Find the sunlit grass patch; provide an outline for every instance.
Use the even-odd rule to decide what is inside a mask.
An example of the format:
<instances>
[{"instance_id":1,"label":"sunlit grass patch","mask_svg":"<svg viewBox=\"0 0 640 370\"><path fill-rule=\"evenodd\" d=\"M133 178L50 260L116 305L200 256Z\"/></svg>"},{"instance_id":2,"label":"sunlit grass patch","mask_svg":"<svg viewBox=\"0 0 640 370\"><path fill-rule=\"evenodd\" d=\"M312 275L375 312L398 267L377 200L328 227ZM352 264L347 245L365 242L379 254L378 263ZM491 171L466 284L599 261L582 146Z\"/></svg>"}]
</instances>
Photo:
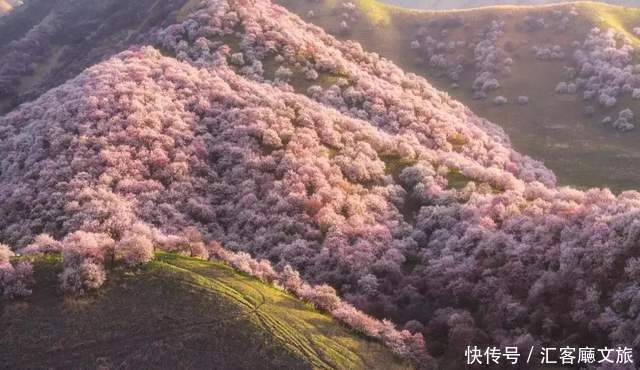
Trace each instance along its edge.
<instances>
[{"instance_id":1,"label":"sunlit grass patch","mask_svg":"<svg viewBox=\"0 0 640 370\"><path fill-rule=\"evenodd\" d=\"M450 170L446 177L447 179L448 187L457 190L461 190L470 182L474 180L464 175L458 170Z\"/></svg>"},{"instance_id":2,"label":"sunlit grass patch","mask_svg":"<svg viewBox=\"0 0 640 370\"><path fill-rule=\"evenodd\" d=\"M392 176L395 181L399 181L399 177L402 171L406 168L412 166L417 163L417 159L403 157L397 154L384 154L379 157L385 164L385 173Z\"/></svg>"},{"instance_id":3,"label":"sunlit grass patch","mask_svg":"<svg viewBox=\"0 0 640 370\"><path fill-rule=\"evenodd\" d=\"M356 0L355 3L358 7L366 16L372 24L382 25L386 25L390 24L391 20L391 7L374 0Z\"/></svg>"},{"instance_id":4,"label":"sunlit grass patch","mask_svg":"<svg viewBox=\"0 0 640 370\"><path fill-rule=\"evenodd\" d=\"M582 2L576 4L580 12L587 16L594 24L604 30L611 28L622 33L630 39L635 46L640 45L640 38L632 32L633 28L640 26L640 8L614 6L608 4L592 2Z\"/></svg>"},{"instance_id":5,"label":"sunlit grass patch","mask_svg":"<svg viewBox=\"0 0 640 370\"><path fill-rule=\"evenodd\" d=\"M94 367L96 352L109 364L111 360L128 363L156 367L151 361L161 360L162 367L179 363L192 368L213 367L223 358L235 358L244 366L262 367L331 369L410 368L379 343L368 339L339 324L328 315L299 300L280 289L245 274L237 272L225 264L160 252L152 262L136 270L114 269L110 274L105 286L95 293L80 297L64 297L58 288L58 277L62 269L62 257L58 254L36 257L23 256L18 258L34 260L36 283L32 296L18 301L0 301L0 332L13 334L0 336L1 358L20 359L28 353L28 361L19 364L26 367L39 368L65 362L81 368ZM185 338L194 338L196 344Z\"/></svg>"}]
</instances>

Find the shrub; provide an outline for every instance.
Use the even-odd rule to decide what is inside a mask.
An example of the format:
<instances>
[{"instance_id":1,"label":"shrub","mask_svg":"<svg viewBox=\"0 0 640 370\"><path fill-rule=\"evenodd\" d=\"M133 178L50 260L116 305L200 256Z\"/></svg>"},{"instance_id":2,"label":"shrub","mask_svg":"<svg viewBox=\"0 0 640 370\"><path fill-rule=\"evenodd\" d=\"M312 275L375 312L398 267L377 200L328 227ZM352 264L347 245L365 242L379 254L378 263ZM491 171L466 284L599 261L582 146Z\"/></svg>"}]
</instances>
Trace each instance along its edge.
<instances>
[{"instance_id":1,"label":"shrub","mask_svg":"<svg viewBox=\"0 0 640 370\"><path fill-rule=\"evenodd\" d=\"M32 292L29 286L33 284L33 266L28 262L18 262L14 267L9 261L4 262L0 261L0 292L4 296L10 298L22 297L31 295ZM0 253L2 248L0 244ZM1 254L0 259L2 258Z\"/></svg>"},{"instance_id":2,"label":"shrub","mask_svg":"<svg viewBox=\"0 0 640 370\"><path fill-rule=\"evenodd\" d=\"M596 97L599 104L607 108L615 106L619 98L625 93L635 96L634 91L640 87L640 77L632 64L634 49L630 42L623 34L611 29L604 32L597 28L593 28L574 54L575 68L565 67L565 70L573 71L566 77L573 82L565 85L566 89L559 83L557 91L563 93L575 93L581 88L584 100L590 100Z\"/></svg>"},{"instance_id":3,"label":"shrub","mask_svg":"<svg viewBox=\"0 0 640 370\"><path fill-rule=\"evenodd\" d=\"M636 127L631 122L634 117L634 113L629 109L625 109L620 111L618 117L611 125L618 130L623 132L631 130Z\"/></svg>"},{"instance_id":4,"label":"shrub","mask_svg":"<svg viewBox=\"0 0 640 370\"><path fill-rule=\"evenodd\" d=\"M56 240L48 234L39 234L34 240L33 242L26 247L20 250L19 253L24 255L28 254L51 253L57 253L61 252L63 247L62 243Z\"/></svg>"},{"instance_id":5,"label":"shrub","mask_svg":"<svg viewBox=\"0 0 640 370\"><path fill-rule=\"evenodd\" d=\"M107 258L115 260L114 250L115 242L109 235L102 233L96 233L79 231L70 234L62 241L63 259L65 266L79 265L86 261L90 261L99 264L103 264Z\"/></svg>"},{"instance_id":6,"label":"shrub","mask_svg":"<svg viewBox=\"0 0 640 370\"><path fill-rule=\"evenodd\" d=\"M508 99L506 97L502 96L496 96L494 100L494 104L498 106L504 105L508 103Z\"/></svg>"},{"instance_id":7,"label":"shrub","mask_svg":"<svg viewBox=\"0 0 640 370\"><path fill-rule=\"evenodd\" d=\"M127 233L116 245L116 253L118 258L123 260L128 265L133 266L147 263L153 259L154 255L154 248L153 241L146 235L134 233Z\"/></svg>"},{"instance_id":8,"label":"shrub","mask_svg":"<svg viewBox=\"0 0 640 370\"><path fill-rule=\"evenodd\" d=\"M106 274L104 269L101 265L88 260L86 260L76 265L66 266L60 276L61 287L64 292L71 294L83 295L92 290L100 288L104 283L106 279Z\"/></svg>"}]
</instances>

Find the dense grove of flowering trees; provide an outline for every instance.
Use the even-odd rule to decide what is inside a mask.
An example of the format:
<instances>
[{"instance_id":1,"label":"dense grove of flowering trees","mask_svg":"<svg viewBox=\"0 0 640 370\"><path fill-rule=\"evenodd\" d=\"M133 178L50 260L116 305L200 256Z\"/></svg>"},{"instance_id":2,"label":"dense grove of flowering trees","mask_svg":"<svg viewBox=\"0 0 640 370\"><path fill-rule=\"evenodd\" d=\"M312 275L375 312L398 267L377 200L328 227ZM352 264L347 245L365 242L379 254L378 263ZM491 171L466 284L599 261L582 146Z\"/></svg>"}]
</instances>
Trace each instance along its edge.
<instances>
[{"instance_id":1,"label":"dense grove of flowering trees","mask_svg":"<svg viewBox=\"0 0 640 370\"><path fill-rule=\"evenodd\" d=\"M624 92L631 93L634 88L640 87L640 76L634 75L638 72L631 63L633 59L634 49L629 40L623 34L611 29L604 32L595 27L589 34L580 49L576 51L574 57L578 67L577 83L584 91L583 96L585 100L596 98L601 105L608 107L616 105L618 97Z\"/></svg>"},{"instance_id":2,"label":"dense grove of flowering trees","mask_svg":"<svg viewBox=\"0 0 640 370\"><path fill-rule=\"evenodd\" d=\"M4 113L5 105L12 108L21 102L34 99L50 88L56 86L73 77L89 66L107 58L133 44L147 42L147 38L159 28L174 22L174 15L188 0L84 0L81 5L75 0L30 0L24 4L23 8L4 18L0 25L0 102L0 113Z\"/></svg>"},{"instance_id":3,"label":"dense grove of flowering trees","mask_svg":"<svg viewBox=\"0 0 640 370\"><path fill-rule=\"evenodd\" d=\"M627 94L636 99L640 98L640 69L634 63L635 49L626 35L613 29L603 31L598 28L593 28L587 36L584 42L580 44L574 54L575 67L565 67L567 81L558 83L556 92L566 94L575 94L580 92L584 101L588 103L593 102L604 108L614 108L622 96ZM633 113L628 109L624 109L617 120L607 117L603 122L621 131L627 131L634 128L633 119Z\"/></svg>"},{"instance_id":4,"label":"dense grove of flowering trees","mask_svg":"<svg viewBox=\"0 0 640 370\"><path fill-rule=\"evenodd\" d=\"M368 319L354 314L354 307L426 335L427 348L433 356L458 361L465 345L488 343L495 345L578 344L636 345L640 327L636 321L640 268L640 193L633 191L616 196L606 189L579 190L556 186L553 174L539 163L512 150L505 133L413 74L406 74L390 62L352 42L341 42L265 0L208 0L183 23L169 27L158 35L158 45L177 58L164 57L151 46L129 51L87 70L76 78L0 119L0 240L26 252L63 251L62 287L78 293L99 287L114 263L138 264L150 260L154 247L203 257L220 256L238 269L277 283L367 333ZM225 254L205 243L216 239L235 253ZM389 331L390 340L405 344L405 334ZM250 256L273 263L255 262Z\"/></svg>"},{"instance_id":5,"label":"dense grove of flowering trees","mask_svg":"<svg viewBox=\"0 0 640 370\"><path fill-rule=\"evenodd\" d=\"M0 296L10 297L8 298L30 295L31 291L29 287L33 281L33 266L28 262L20 262L13 264L10 259L16 254L8 248L10 247L0 243Z\"/></svg>"},{"instance_id":6,"label":"dense grove of flowering trees","mask_svg":"<svg viewBox=\"0 0 640 370\"><path fill-rule=\"evenodd\" d=\"M472 87L475 92L475 97L481 99L487 98L487 92L500 88L499 78L504 75L508 75L511 71L511 66L514 62L498 44L499 39L504 33L504 22L500 21L493 21L485 32L483 40L476 44L474 51L474 59L476 71L476 78L473 83Z\"/></svg>"}]
</instances>

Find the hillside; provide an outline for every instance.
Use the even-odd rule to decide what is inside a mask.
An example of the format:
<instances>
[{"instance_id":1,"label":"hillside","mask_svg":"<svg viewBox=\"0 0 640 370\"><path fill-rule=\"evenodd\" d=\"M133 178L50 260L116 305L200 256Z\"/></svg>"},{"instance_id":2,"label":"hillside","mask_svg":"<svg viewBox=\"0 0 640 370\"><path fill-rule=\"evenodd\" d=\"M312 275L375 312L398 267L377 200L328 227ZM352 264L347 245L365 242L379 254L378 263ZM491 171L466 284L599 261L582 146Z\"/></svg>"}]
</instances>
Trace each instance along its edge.
<instances>
[{"instance_id":1,"label":"hillside","mask_svg":"<svg viewBox=\"0 0 640 370\"><path fill-rule=\"evenodd\" d=\"M380 2L402 7L418 9L444 10L466 8L475 8L488 6L505 5L531 5L552 4L566 2L574 2L571 0L383 0ZM618 5L629 6L638 6L636 0L599 0L600 2Z\"/></svg>"},{"instance_id":2,"label":"hillside","mask_svg":"<svg viewBox=\"0 0 640 370\"><path fill-rule=\"evenodd\" d=\"M640 113L640 101L632 98L633 87L622 87L621 78L630 68L636 82L638 74L633 70L638 58L627 59L621 42L611 41L623 58L621 63L602 60L598 64L612 71L597 72L607 80L592 82L607 95L615 94L617 103L611 106L598 103L598 94L583 101L587 80L569 80L570 74L581 70L574 57L575 49L587 49L610 43L604 33L586 44L590 30L595 26L605 31L612 28L637 47L639 41L632 30L640 25L640 8L627 8L584 2L573 5L556 5L541 7L500 7L448 12L419 12L387 7L376 1L354 1L355 9L346 12L342 2L322 1L318 2L279 0L277 2L342 39L354 39L362 43L364 47L392 60L404 69L426 77L436 86L467 105L476 113L503 127L518 150L544 162L558 176L560 183L582 187L608 187L616 191L639 188L640 176L635 169L640 153L636 144L640 137L640 129L623 132L612 126L626 107L636 113ZM474 89L474 82L485 72L494 74L496 84L485 84L487 91L478 91L483 84ZM556 93L559 83L565 81L576 84L575 93ZM527 97L527 104L518 104L519 96ZM505 101L494 101L503 96ZM551 52L557 46L559 53ZM492 21L497 29L491 30Z\"/></svg>"},{"instance_id":3,"label":"hillside","mask_svg":"<svg viewBox=\"0 0 640 370\"><path fill-rule=\"evenodd\" d=\"M357 21L347 21L348 31L341 28L344 2L317 2L280 0L281 4L343 39L356 39L367 48L391 59L404 69L426 77L439 88L446 91L479 114L503 126L517 150L542 161L555 172L561 183L585 188L596 186L608 187L617 192L638 187L640 176L633 166L640 154L636 144L640 130L619 133L613 126L626 107L639 114L640 100L634 100L628 91L612 108L581 100L582 88L574 94L555 94L559 83L566 80L565 66L576 69L573 58L574 42L584 43L590 29L596 25L604 30L611 27L635 39L632 30L640 24L640 11L592 3L579 3L574 16L569 5L544 8L497 8L451 13L418 13L389 8L372 0L354 2L359 9L353 15ZM195 4L180 0L137 2L111 0L107 3L90 1L78 10L72 1L49 1L33 0L30 8L0 21L0 61L5 66L0 72L0 113L7 112L21 102L32 100L51 88L76 75L84 69L134 44L154 43L156 27L170 24ZM489 91L486 99L476 100L477 92L471 87L481 71L476 67L473 46L486 36L488 23L505 20L497 46L514 62L509 73L498 78L500 89ZM468 39L467 35L474 35L468 45L441 52L428 51L424 38L437 40L434 46ZM533 45L549 50L558 45L564 57L544 60L537 60ZM542 18L551 20L533 32L525 32L522 26ZM448 77L459 67L455 60L461 54L463 59L462 69L455 81ZM555 32L564 20L553 13L571 15L565 31ZM505 96L508 104L495 106L494 99ZM528 97L528 105L518 105L519 96ZM69 36L89 34L86 40ZM413 42L419 40L422 48L412 48ZM315 12L315 17L307 17L310 10ZM585 114L593 106L595 114Z\"/></svg>"},{"instance_id":4,"label":"hillside","mask_svg":"<svg viewBox=\"0 0 640 370\"><path fill-rule=\"evenodd\" d=\"M329 318L279 290L236 272L224 265L170 254L159 254L154 262L134 272L120 271L111 275L108 283L98 294L77 298L64 298L57 289L57 275L62 269L60 257L49 257L36 263L36 279L40 282L31 297L13 303L0 300L0 362L3 368L40 368L52 366L59 368L157 368L312 369L396 369L407 368L385 348L351 332Z\"/></svg>"},{"instance_id":5,"label":"hillside","mask_svg":"<svg viewBox=\"0 0 640 370\"><path fill-rule=\"evenodd\" d=\"M187 0L145 0L137 1L115 0L98 0L82 1L81 7L77 0L31 0L9 15L0 19L0 91L0 114L4 114L22 102L32 100L48 90L75 76L83 70L126 49L132 45L150 43L159 27L165 27L175 22L181 9L187 4Z\"/></svg>"},{"instance_id":6,"label":"hillside","mask_svg":"<svg viewBox=\"0 0 640 370\"><path fill-rule=\"evenodd\" d=\"M69 294L93 291L119 274L116 266L135 266L151 261L154 249L208 257L221 246L242 254L240 270L277 270L300 296L317 299L325 311L388 345L394 352L438 369L460 369L467 345L532 346L631 346L638 352L636 302L640 272L640 192L628 191L615 195L608 189L579 189L557 185L555 174L541 163L515 150L504 131L416 74L407 72L353 41L341 41L269 0L212 0L182 8L178 22L148 34L154 43L133 47L87 69L74 78L0 117L0 239L14 250L38 253L54 249L63 253L60 287ZM8 248L0 256L0 271L10 277L3 294L25 293L21 279L28 274L29 266L10 262ZM365 14L377 24L389 25L388 40L397 41L392 21L404 15L407 27L424 13L384 12L374 6ZM383 321L361 318L352 307L338 302L337 295L357 308ZM364 18L359 18L366 27L353 29L375 37ZM411 45L413 35L396 46ZM262 262L245 262L248 255Z\"/></svg>"}]
</instances>

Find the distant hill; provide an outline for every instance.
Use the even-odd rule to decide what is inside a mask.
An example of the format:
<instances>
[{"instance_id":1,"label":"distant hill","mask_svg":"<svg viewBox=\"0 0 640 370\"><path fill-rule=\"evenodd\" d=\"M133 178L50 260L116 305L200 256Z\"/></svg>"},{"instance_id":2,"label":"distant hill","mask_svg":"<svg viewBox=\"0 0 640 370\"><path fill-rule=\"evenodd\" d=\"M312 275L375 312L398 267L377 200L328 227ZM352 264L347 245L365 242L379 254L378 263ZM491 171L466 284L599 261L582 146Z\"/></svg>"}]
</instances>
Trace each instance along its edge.
<instances>
[{"instance_id":1,"label":"distant hill","mask_svg":"<svg viewBox=\"0 0 640 370\"><path fill-rule=\"evenodd\" d=\"M40 368L52 366L71 368L137 368L300 369L410 369L380 344L369 341L351 332L325 315L283 292L234 271L225 265L168 254L160 254L156 260L138 272L115 272L100 293L82 298L64 298L57 290L57 275L62 268L60 257L50 257L36 263L36 279L40 282L33 295L25 300L13 303L0 300L0 363L7 368Z\"/></svg>"},{"instance_id":2,"label":"distant hill","mask_svg":"<svg viewBox=\"0 0 640 370\"><path fill-rule=\"evenodd\" d=\"M640 129L622 133L610 126L627 107L640 117L640 101L632 98L632 89L622 92L622 85L616 88L621 92L614 107L604 107L596 97L583 101L584 87L578 88L574 94L556 93L557 84L567 79L564 67L576 70L575 51L583 48L591 28L612 29L638 47L640 40L632 31L640 25L640 8L626 8L593 2L535 7L500 7L448 12L410 11L400 8L392 8L374 0L356 0L354 11L345 11L344 2L276 0L281 4L342 39L354 39L400 65L405 69L426 77L437 86L505 129L519 150L543 162L555 172L561 183L583 187L604 186L620 191L640 188L640 174L635 169L640 157ZM478 99L478 91L472 88L474 82L481 74L476 57L490 61L481 68L496 69L500 88L489 90L485 99ZM489 29L494 20L500 29L495 41L479 47L476 54L475 47L495 32ZM557 57L544 57L544 51L558 45L561 54ZM493 99L504 95L508 104L496 106ZM512 64L506 68L491 58L498 57ZM518 105L518 96L526 96L529 101L527 105ZM640 62L636 56L633 61L624 61L627 69ZM539 60L533 47L539 47L541 55ZM483 55L481 49L493 46ZM586 112L592 105L595 113ZM601 124L606 118L611 123Z\"/></svg>"},{"instance_id":3,"label":"distant hill","mask_svg":"<svg viewBox=\"0 0 640 370\"><path fill-rule=\"evenodd\" d=\"M421 9L428 9L443 10L465 8L474 8L487 6L504 5L532 5L549 4L567 2L573 2L573 0L382 0L382 2L387 4L410 8ZM636 0L595 0L604 3L627 6L640 6Z\"/></svg>"}]
</instances>

